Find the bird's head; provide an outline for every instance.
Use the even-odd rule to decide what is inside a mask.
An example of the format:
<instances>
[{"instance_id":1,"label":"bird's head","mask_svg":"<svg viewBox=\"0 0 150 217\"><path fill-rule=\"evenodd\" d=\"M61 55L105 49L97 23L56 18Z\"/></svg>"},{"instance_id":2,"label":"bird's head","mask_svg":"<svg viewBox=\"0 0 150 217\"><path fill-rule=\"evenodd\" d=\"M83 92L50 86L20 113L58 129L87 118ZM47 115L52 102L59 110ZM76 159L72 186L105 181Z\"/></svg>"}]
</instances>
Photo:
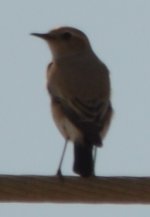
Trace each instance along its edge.
<instances>
[{"instance_id":1,"label":"bird's head","mask_svg":"<svg viewBox=\"0 0 150 217\"><path fill-rule=\"evenodd\" d=\"M66 57L72 55L77 54L83 51L87 51L87 50L91 49L91 47L88 39L86 35L81 31L77 29L70 27L61 27L56 29L55 29L43 34L39 33L32 33L31 35L39 37L45 40L48 44L52 52L53 57L56 58Z\"/></svg>"}]
</instances>

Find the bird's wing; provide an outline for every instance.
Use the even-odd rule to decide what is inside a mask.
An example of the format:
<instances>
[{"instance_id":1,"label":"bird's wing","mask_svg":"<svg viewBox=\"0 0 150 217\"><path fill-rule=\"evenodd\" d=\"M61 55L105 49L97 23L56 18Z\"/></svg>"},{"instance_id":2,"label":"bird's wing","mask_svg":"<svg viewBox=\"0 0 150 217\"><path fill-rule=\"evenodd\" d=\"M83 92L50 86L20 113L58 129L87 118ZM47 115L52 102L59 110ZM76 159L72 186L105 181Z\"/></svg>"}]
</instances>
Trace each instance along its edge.
<instances>
[{"instance_id":1,"label":"bird's wing","mask_svg":"<svg viewBox=\"0 0 150 217\"><path fill-rule=\"evenodd\" d=\"M71 100L67 99L64 99L58 96L55 96L51 91L52 102L58 103L61 109L67 118L79 129L80 129L86 138L90 138L90 141L95 141L95 143L100 144L101 142L101 138L99 137L101 129L103 128L104 121L103 120L104 117L108 107L109 107L109 102L103 102L95 100L88 102L82 102L79 98L75 98Z\"/></svg>"},{"instance_id":2,"label":"bird's wing","mask_svg":"<svg viewBox=\"0 0 150 217\"><path fill-rule=\"evenodd\" d=\"M66 96L66 90L64 93L64 88L58 85L51 85L51 82L49 82L47 87L48 89L49 94L51 95L52 101L58 104L65 115L75 126L82 131L84 135L92 135L89 137L95 137L100 134L100 131L103 127L103 118L104 118L110 103L109 102L108 100L102 100L101 97L92 98L87 100L87 99L80 98L80 96L72 96L69 92ZM51 63L48 67L48 71L49 70L52 65Z\"/></svg>"}]
</instances>

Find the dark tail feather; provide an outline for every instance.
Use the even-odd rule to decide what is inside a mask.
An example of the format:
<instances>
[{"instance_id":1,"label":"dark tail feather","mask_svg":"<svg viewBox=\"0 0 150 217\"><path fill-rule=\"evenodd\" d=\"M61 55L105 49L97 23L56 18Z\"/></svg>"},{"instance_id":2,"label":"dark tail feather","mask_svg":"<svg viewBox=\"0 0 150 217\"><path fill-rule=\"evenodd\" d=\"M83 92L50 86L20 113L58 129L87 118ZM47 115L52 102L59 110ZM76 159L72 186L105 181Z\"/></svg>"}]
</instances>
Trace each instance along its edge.
<instances>
[{"instance_id":1,"label":"dark tail feather","mask_svg":"<svg viewBox=\"0 0 150 217\"><path fill-rule=\"evenodd\" d=\"M88 177L93 175L94 173L94 164L92 152L93 147L92 145L76 143L74 145L74 164L73 168L74 172L84 177Z\"/></svg>"}]
</instances>

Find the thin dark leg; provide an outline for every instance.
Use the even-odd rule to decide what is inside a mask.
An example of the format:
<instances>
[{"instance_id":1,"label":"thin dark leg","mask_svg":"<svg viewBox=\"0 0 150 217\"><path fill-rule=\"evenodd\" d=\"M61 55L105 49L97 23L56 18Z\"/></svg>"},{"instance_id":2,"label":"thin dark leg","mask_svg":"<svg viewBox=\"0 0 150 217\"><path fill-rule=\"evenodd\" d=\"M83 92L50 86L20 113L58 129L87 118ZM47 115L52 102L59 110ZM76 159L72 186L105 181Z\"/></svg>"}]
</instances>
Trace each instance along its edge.
<instances>
[{"instance_id":1,"label":"thin dark leg","mask_svg":"<svg viewBox=\"0 0 150 217\"><path fill-rule=\"evenodd\" d=\"M65 142L65 143L64 147L60 161L59 166L57 172L57 176L61 176L60 177L62 176L61 168L63 161L66 149L68 141L67 139Z\"/></svg>"},{"instance_id":2,"label":"thin dark leg","mask_svg":"<svg viewBox=\"0 0 150 217\"><path fill-rule=\"evenodd\" d=\"M93 169L93 174L95 177L95 168L97 155L97 147L96 146L92 147L94 148L94 152L93 163L94 164Z\"/></svg>"}]
</instances>

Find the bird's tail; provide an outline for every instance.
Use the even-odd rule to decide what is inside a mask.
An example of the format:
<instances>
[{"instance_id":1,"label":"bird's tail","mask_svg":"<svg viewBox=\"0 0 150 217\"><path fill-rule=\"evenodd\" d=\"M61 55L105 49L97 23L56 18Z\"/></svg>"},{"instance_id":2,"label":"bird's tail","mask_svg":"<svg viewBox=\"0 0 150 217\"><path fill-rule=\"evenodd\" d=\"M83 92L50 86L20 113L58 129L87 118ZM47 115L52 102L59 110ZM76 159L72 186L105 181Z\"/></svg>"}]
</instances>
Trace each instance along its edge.
<instances>
[{"instance_id":1,"label":"bird's tail","mask_svg":"<svg viewBox=\"0 0 150 217\"><path fill-rule=\"evenodd\" d=\"M92 151L93 149L93 145L77 143L75 143L74 146L74 163L73 168L74 172L82 176L83 177L88 177L93 175L94 173L94 163Z\"/></svg>"}]
</instances>

